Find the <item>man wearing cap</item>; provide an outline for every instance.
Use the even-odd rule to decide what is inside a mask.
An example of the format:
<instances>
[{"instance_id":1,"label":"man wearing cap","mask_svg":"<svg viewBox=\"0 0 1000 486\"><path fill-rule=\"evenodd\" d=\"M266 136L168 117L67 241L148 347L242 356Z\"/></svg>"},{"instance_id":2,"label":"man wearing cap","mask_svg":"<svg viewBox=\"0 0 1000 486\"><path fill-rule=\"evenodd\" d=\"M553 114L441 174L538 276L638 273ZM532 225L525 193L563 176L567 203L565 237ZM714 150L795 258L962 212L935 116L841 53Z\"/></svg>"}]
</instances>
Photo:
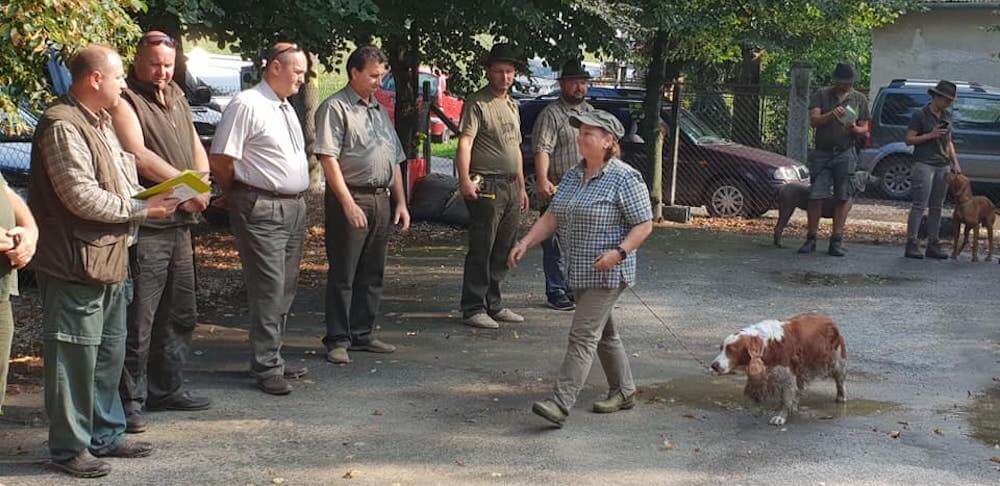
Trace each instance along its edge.
<instances>
[{"instance_id":1,"label":"man wearing cap","mask_svg":"<svg viewBox=\"0 0 1000 486\"><path fill-rule=\"evenodd\" d=\"M810 124L815 130L815 149L809 155L809 168L812 181L807 209L808 221L807 238L798 253L814 253L816 246L816 238L824 200L833 197L836 201L833 219L833 228L828 249L828 255L841 257L846 254L842 242L843 232L850 207L849 202L853 192L849 182L857 166L856 140L867 133L870 117L867 97L852 88L858 76L852 64L838 63L833 73L834 86L817 90L810 99Z\"/></svg>"},{"instance_id":2,"label":"man wearing cap","mask_svg":"<svg viewBox=\"0 0 1000 486\"><path fill-rule=\"evenodd\" d=\"M908 258L922 259L918 237L919 226L926 208L928 241L925 255L932 259L948 259L948 254L940 249L939 235L942 207L947 191L945 176L949 171L961 172L952 137L952 117L948 110L956 98L957 90L955 83L943 80L928 91L932 98L928 104L912 116L906 133L905 142L914 147L913 157L915 162L911 171L912 189L912 204L907 223L907 241L904 256Z\"/></svg>"},{"instance_id":3,"label":"man wearing cap","mask_svg":"<svg viewBox=\"0 0 1000 486\"><path fill-rule=\"evenodd\" d=\"M322 339L327 349L327 360L337 364L349 363L348 350L390 354L396 347L375 338L373 330L382 293L387 243L393 223L399 224L404 231L409 227L409 218L400 167L406 156L395 130L384 109L374 97L386 70L387 57L378 48L369 45L358 47L347 59L348 85L324 101L316 111L316 141L314 149L323 167L327 183L325 202L326 230L326 249L329 266L326 294L326 336Z\"/></svg>"},{"instance_id":4,"label":"man wearing cap","mask_svg":"<svg viewBox=\"0 0 1000 486\"><path fill-rule=\"evenodd\" d=\"M594 108L585 101L590 76L578 59L571 59L562 66L559 79L560 98L544 108L539 115L534 127L532 136L536 177L536 194L543 205L541 211L543 215L556 191L556 187L566 172L580 162L577 140L578 130L569 123L569 116L590 111ZM558 237L554 235L542 242L546 295L549 306L557 310L569 311L575 308L572 292L566 282Z\"/></svg>"},{"instance_id":5,"label":"man wearing cap","mask_svg":"<svg viewBox=\"0 0 1000 486\"><path fill-rule=\"evenodd\" d=\"M305 54L295 43L277 43L269 52L262 82L236 96L227 107L217 128L212 144L210 161L213 175L226 197L230 221L243 267L248 299L252 373L256 378L258 388L269 395L286 395L292 391L286 378L298 378L307 372L307 368L286 363L281 354L282 341L290 308L294 299L305 234L306 208L303 196L309 185L308 165L301 126L288 97L296 93L304 82L307 65Z\"/></svg>"},{"instance_id":6,"label":"man wearing cap","mask_svg":"<svg viewBox=\"0 0 1000 486\"><path fill-rule=\"evenodd\" d=\"M485 64L489 84L466 99L462 113L456 162L459 179L459 188L469 210L468 251L465 262L461 305L464 324L474 327L493 329L499 328L498 322L524 322L523 317L501 306L500 286L507 272L506 261L507 255L517 236L521 213L528 208L528 197L525 190L518 105L508 94L518 67L524 64L510 44L496 44L491 50Z\"/></svg>"},{"instance_id":7,"label":"man wearing cap","mask_svg":"<svg viewBox=\"0 0 1000 486\"><path fill-rule=\"evenodd\" d=\"M120 392L127 418L127 433L139 433L147 429L142 409L194 411L210 408L210 399L192 395L183 389L183 369L196 323L196 299L193 257L190 227L197 223L197 213L207 208L209 194L185 201L171 219L144 222L140 227L137 242L130 250L130 262L136 271L132 278L134 296L128 308L128 333L124 370L120 386ZM141 37L123 95L125 101L110 110L115 129L124 149L135 155L141 185L149 187L174 177L184 170L197 170L207 179L209 170L207 156L193 125L192 116L184 91L172 80L177 47L175 40L163 32L149 31Z\"/></svg>"}]
</instances>

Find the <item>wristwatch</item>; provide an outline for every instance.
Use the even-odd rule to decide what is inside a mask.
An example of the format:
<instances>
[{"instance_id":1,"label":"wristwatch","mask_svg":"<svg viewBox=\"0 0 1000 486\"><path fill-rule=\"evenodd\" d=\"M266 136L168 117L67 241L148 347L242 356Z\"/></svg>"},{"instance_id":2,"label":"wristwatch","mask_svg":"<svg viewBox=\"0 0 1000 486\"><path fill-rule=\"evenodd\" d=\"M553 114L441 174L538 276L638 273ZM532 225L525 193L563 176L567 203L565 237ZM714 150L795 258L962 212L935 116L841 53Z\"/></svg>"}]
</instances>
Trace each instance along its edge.
<instances>
[{"instance_id":1,"label":"wristwatch","mask_svg":"<svg viewBox=\"0 0 1000 486\"><path fill-rule=\"evenodd\" d=\"M624 261L627 257L627 252L621 246L617 246L616 249L622 261Z\"/></svg>"}]
</instances>

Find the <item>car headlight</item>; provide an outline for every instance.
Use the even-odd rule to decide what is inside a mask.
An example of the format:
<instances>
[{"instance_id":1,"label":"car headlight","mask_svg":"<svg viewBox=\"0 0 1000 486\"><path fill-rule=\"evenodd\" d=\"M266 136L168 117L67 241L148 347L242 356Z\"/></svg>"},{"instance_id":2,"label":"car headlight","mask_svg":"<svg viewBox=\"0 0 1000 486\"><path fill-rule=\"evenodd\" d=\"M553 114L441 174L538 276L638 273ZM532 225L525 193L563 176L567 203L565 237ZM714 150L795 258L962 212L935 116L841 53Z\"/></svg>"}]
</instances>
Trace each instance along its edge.
<instances>
[{"instance_id":1,"label":"car headlight","mask_svg":"<svg viewBox=\"0 0 1000 486\"><path fill-rule=\"evenodd\" d=\"M776 169L773 174L774 179L782 181L792 181L799 180L799 174L798 170L794 167L788 166L783 166Z\"/></svg>"}]
</instances>

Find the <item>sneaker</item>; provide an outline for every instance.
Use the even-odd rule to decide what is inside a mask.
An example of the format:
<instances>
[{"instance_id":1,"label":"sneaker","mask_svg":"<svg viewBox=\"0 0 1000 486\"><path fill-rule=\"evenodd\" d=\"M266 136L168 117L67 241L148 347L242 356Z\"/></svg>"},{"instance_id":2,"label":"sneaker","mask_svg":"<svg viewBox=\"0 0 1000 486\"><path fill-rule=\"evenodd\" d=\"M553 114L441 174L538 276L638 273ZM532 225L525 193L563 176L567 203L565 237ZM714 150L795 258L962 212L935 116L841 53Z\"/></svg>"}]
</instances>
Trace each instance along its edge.
<instances>
[{"instance_id":1,"label":"sneaker","mask_svg":"<svg viewBox=\"0 0 1000 486\"><path fill-rule=\"evenodd\" d=\"M126 414L126 427L125 432L129 434L136 434L145 432L147 429L148 423L141 412L136 411Z\"/></svg>"},{"instance_id":2,"label":"sneaker","mask_svg":"<svg viewBox=\"0 0 1000 486\"><path fill-rule=\"evenodd\" d=\"M835 236L830 238L828 250L829 256L842 257L846 256L846 251L843 247L842 237L837 237Z\"/></svg>"},{"instance_id":3,"label":"sneaker","mask_svg":"<svg viewBox=\"0 0 1000 486\"><path fill-rule=\"evenodd\" d=\"M477 328L490 329L499 329L499 324L494 319L485 313L478 313L468 317L464 318L462 322L466 325Z\"/></svg>"},{"instance_id":4,"label":"sneaker","mask_svg":"<svg viewBox=\"0 0 1000 486\"><path fill-rule=\"evenodd\" d=\"M354 351L359 351L377 353L392 353L396 350L396 346L384 342L377 339L372 339L371 341L365 344L357 345L351 345L347 350Z\"/></svg>"},{"instance_id":5,"label":"sneaker","mask_svg":"<svg viewBox=\"0 0 1000 486\"><path fill-rule=\"evenodd\" d=\"M268 394L275 395L288 395L292 390L292 388L283 375L277 374L258 378L256 385L260 390Z\"/></svg>"},{"instance_id":6,"label":"sneaker","mask_svg":"<svg viewBox=\"0 0 1000 486\"><path fill-rule=\"evenodd\" d=\"M520 323L526 321L521 315L517 314L509 309L503 308L496 312L491 315L492 319L502 322L516 323Z\"/></svg>"},{"instance_id":7,"label":"sneaker","mask_svg":"<svg viewBox=\"0 0 1000 486\"><path fill-rule=\"evenodd\" d=\"M327 361L336 364L347 364L351 362L351 360L345 347L335 347L329 351L326 356Z\"/></svg>"},{"instance_id":8,"label":"sneaker","mask_svg":"<svg viewBox=\"0 0 1000 486\"><path fill-rule=\"evenodd\" d=\"M799 247L798 253L803 254L807 254L814 253L816 248L816 236L809 236L800 248Z\"/></svg>"},{"instance_id":9,"label":"sneaker","mask_svg":"<svg viewBox=\"0 0 1000 486\"><path fill-rule=\"evenodd\" d=\"M914 239L909 239L906 244L906 247L904 255L905 258L919 259L923 259L924 255L920 251L920 246L918 241Z\"/></svg>"},{"instance_id":10,"label":"sneaker","mask_svg":"<svg viewBox=\"0 0 1000 486\"><path fill-rule=\"evenodd\" d=\"M563 293L558 295L553 298L548 298L548 306L554 310L565 311L570 311L575 309L575 303L569 298L567 294Z\"/></svg>"},{"instance_id":11,"label":"sneaker","mask_svg":"<svg viewBox=\"0 0 1000 486\"><path fill-rule=\"evenodd\" d=\"M196 411L205 410L211 407L211 400L205 397L199 397L189 394L191 393L186 391L172 399L155 402L150 401L147 405L147 410L152 411Z\"/></svg>"},{"instance_id":12,"label":"sneaker","mask_svg":"<svg viewBox=\"0 0 1000 486\"><path fill-rule=\"evenodd\" d=\"M548 399L543 401L535 402L532 407L532 412L541 417L547 420L560 428L563 426L565 421L568 416L568 412L552 400Z\"/></svg>"},{"instance_id":13,"label":"sneaker","mask_svg":"<svg viewBox=\"0 0 1000 486\"><path fill-rule=\"evenodd\" d=\"M58 471L80 478L92 478L103 477L111 472L111 467L108 463L93 456L88 450L84 450L75 457L64 461L53 461L49 463L49 467Z\"/></svg>"},{"instance_id":14,"label":"sneaker","mask_svg":"<svg viewBox=\"0 0 1000 486\"><path fill-rule=\"evenodd\" d=\"M605 400L598 401L593 404L593 412L598 413L611 413L623 410L631 409L635 406L634 393L626 397L621 391L613 393Z\"/></svg>"},{"instance_id":15,"label":"sneaker","mask_svg":"<svg viewBox=\"0 0 1000 486\"><path fill-rule=\"evenodd\" d=\"M139 458L146 457L152 454L153 450L153 445L147 442L136 441L125 439L116 448L107 452L99 453L93 453L94 456L99 457L130 458Z\"/></svg>"}]
</instances>

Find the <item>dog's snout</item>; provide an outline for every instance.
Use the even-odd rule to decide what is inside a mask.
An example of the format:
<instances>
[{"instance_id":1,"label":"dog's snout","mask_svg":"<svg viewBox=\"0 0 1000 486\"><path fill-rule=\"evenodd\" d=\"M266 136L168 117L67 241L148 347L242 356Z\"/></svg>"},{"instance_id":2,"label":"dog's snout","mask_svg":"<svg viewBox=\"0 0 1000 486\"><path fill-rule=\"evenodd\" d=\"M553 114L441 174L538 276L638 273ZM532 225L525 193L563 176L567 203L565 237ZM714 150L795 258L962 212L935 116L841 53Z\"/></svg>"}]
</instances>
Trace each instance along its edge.
<instances>
[{"instance_id":1,"label":"dog's snout","mask_svg":"<svg viewBox=\"0 0 1000 486\"><path fill-rule=\"evenodd\" d=\"M714 371L718 373L721 372L721 368L718 362L713 362L710 366L710 368Z\"/></svg>"}]
</instances>

